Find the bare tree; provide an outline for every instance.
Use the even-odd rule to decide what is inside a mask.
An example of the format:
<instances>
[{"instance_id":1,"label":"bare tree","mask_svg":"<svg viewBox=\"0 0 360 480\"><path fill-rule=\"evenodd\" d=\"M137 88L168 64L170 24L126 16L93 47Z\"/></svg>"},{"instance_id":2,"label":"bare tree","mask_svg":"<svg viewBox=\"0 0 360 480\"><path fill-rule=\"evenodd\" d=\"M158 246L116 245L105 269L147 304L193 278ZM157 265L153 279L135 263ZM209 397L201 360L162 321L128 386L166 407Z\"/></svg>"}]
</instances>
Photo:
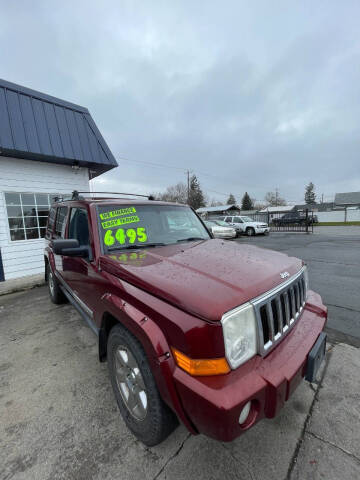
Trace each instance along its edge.
<instances>
[{"instance_id":1,"label":"bare tree","mask_svg":"<svg viewBox=\"0 0 360 480\"><path fill-rule=\"evenodd\" d=\"M282 206L286 205L286 200L280 196L278 189L276 189L275 192L270 191L266 193L264 200L268 205L269 206Z\"/></svg>"},{"instance_id":2,"label":"bare tree","mask_svg":"<svg viewBox=\"0 0 360 480\"><path fill-rule=\"evenodd\" d=\"M155 194L155 198L158 200L180 203L185 204L187 203L187 186L182 182L180 182L175 185L170 186L163 192Z\"/></svg>"},{"instance_id":3,"label":"bare tree","mask_svg":"<svg viewBox=\"0 0 360 480\"><path fill-rule=\"evenodd\" d=\"M212 199L208 202L211 207L213 207L223 205L223 203L217 200L213 199Z\"/></svg>"}]
</instances>

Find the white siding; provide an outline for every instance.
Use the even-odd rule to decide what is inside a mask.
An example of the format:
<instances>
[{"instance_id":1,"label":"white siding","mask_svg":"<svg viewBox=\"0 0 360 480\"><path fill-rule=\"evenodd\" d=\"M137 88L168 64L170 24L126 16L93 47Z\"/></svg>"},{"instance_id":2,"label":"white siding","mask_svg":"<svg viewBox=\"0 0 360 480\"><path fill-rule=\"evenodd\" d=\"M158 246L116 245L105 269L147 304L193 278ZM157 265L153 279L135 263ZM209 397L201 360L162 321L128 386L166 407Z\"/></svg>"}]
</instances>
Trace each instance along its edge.
<instances>
[{"instance_id":1,"label":"white siding","mask_svg":"<svg viewBox=\"0 0 360 480\"><path fill-rule=\"evenodd\" d=\"M319 222L345 222L345 210L333 210L335 211L323 212L317 212L313 213L318 217ZM356 221L360 221L360 209L347 209L346 216L346 222Z\"/></svg>"},{"instance_id":2,"label":"white siding","mask_svg":"<svg viewBox=\"0 0 360 480\"><path fill-rule=\"evenodd\" d=\"M44 239L16 241L10 241L4 192L62 193L68 194L75 190L89 190L88 171L85 167L75 171L71 166L59 165L5 157L0 156L0 246L5 276L5 280L44 272L43 254L44 246Z\"/></svg>"}]
</instances>

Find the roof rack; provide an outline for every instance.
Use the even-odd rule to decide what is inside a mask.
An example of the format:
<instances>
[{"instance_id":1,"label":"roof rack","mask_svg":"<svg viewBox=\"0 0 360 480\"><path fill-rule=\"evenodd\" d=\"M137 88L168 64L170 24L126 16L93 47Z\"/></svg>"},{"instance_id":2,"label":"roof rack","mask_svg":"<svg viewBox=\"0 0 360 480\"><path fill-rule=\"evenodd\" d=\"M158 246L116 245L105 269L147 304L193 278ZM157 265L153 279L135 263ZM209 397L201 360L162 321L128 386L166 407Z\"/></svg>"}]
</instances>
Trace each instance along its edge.
<instances>
[{"instance_id":1,"label":"roof rack","mask_svg":"<svg viewBox=\"0 0 360 480\"><path fill-rule=\"evenodd\" d=\"M72 193L72 200L81 200L85 198L80 195L81 194L85 194L83 193L90 194L92 196L95 194L115 195L119 195L134 196L147 198L149 200L155 200L155 198L151 195L136 194L120 192L100 192L80 191L74 190Z\"/></svg>"}]
</instances>

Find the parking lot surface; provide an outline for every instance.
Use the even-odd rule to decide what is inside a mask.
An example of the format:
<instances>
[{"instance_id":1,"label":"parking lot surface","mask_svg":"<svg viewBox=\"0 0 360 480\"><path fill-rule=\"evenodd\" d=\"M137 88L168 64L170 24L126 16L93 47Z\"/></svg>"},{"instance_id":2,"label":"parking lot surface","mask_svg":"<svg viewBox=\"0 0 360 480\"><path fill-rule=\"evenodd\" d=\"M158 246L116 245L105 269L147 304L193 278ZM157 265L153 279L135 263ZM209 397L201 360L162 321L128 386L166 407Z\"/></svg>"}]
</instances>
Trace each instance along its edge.
<instances>
[{"instance_id":1,"label":"parking lot surface","mask_svg":"<svg viewBox=\"0 0 360 480\"><path fill-rule=\"evenodd\" d=\"M28 291L0 297L0 420L0 480L113 479L240 479L301 479L305 478L348 479L358 478L360 470L360 431L359 427L360 382L358 372L360 368L359 349L341 344L331 348L327 357L328 366L323 369L321 387L303 382L275 420L264 420L233 443L223 444L201 436L190 436L182 425L162 444L153 448L147 448L135 439L122 422L108 379L107 365L98 363L96 338L71 305L55 306L49 302L46 286Z\"/></svg>"},{"instance_id":2,"label":"parking lot surface","mask_svg":"<svg viewBox=\"0 0 360 480\"><path fill-rule=\"evenodd\" d=\"M321 295L329 310L328 329L334 341L342 341L360 347L360 227L316 227L314 234L279 232L273 232L269 236L241 237L235 241L241 243L249 243L262 247L280 251L302 259L309 265L310 287Z\"/></svg>"},{"instance_id":3,"label":"parking lot surface","mask_svg":"<svg viewBox=\"0 0 360 480\"><path fill-rule=\"evenodd\" d=\"M202 436L191 436L182 425L162 444L152 448L146 447L134 438L121 419L111 388L106 364L99 363L96 338L71 305L54 306L49 299L46 287L38 287L28 291L0 296L0 480L89 480L132 479L136 480L193 479L252 479L283 480L324 479L331 480L360 478L360 350L348 344L331 344L317 384L302 382L276 419L263 421L232 443L220 443ZM279 233L268 237L242 238L236 241L277 249L305 259L309 264L312 287L320 292L329 306L332 326L344 330L351 327L351 336L340 333L346 340L356 341L359 316L359 278L358 237L342 236L336 239L322 235L286 234Z\"/></svg>"}]
</instances>

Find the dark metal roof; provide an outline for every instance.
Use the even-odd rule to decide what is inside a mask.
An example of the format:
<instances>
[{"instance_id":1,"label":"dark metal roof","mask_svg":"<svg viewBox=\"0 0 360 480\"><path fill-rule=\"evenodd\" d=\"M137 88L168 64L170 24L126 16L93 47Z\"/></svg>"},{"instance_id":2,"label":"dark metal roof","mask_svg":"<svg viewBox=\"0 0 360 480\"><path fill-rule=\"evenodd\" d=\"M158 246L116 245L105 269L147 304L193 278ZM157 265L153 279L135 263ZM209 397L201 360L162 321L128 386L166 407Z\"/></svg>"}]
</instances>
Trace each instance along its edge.
<instances>
[{"instance_id":1,"label":"dark metal roof","mask_svg":"<svg viewBox=\"0 0 360 480\"><path fill-rule=\"evenodd\" d=\"M115 159L87 109L82 107L30 89L0 79L0 151L1 155L59 164L76 165L87 167L92 171L92 176L96 176L119 165Z\"/></svg>"},{"instance_id":2,"label":"dark metal roof","mask_svg":"<svg viewBox=\"0 0 360 480\"><path fill-rule=\"evenodd\" d=\"M240 210L238 206L234 204L229 205L227 204L228 205L223 205L212 207L202 207L197 209L196 212L199 213L215 212L219 212L226 211L234 209L235 210Z\"/></svg>"},{"instance_id":3,"label":"dark metal roof","mask_svg":"<svg viewBox=\"0 0 360 480\"><path fill-rule=\"evenodd\" d=\"M335 198L335 204L338 205L343 205L347 206L356 205L360 205L360 192L348 192L344 193L336 193Z\"/></svg>"}]
</instances>

